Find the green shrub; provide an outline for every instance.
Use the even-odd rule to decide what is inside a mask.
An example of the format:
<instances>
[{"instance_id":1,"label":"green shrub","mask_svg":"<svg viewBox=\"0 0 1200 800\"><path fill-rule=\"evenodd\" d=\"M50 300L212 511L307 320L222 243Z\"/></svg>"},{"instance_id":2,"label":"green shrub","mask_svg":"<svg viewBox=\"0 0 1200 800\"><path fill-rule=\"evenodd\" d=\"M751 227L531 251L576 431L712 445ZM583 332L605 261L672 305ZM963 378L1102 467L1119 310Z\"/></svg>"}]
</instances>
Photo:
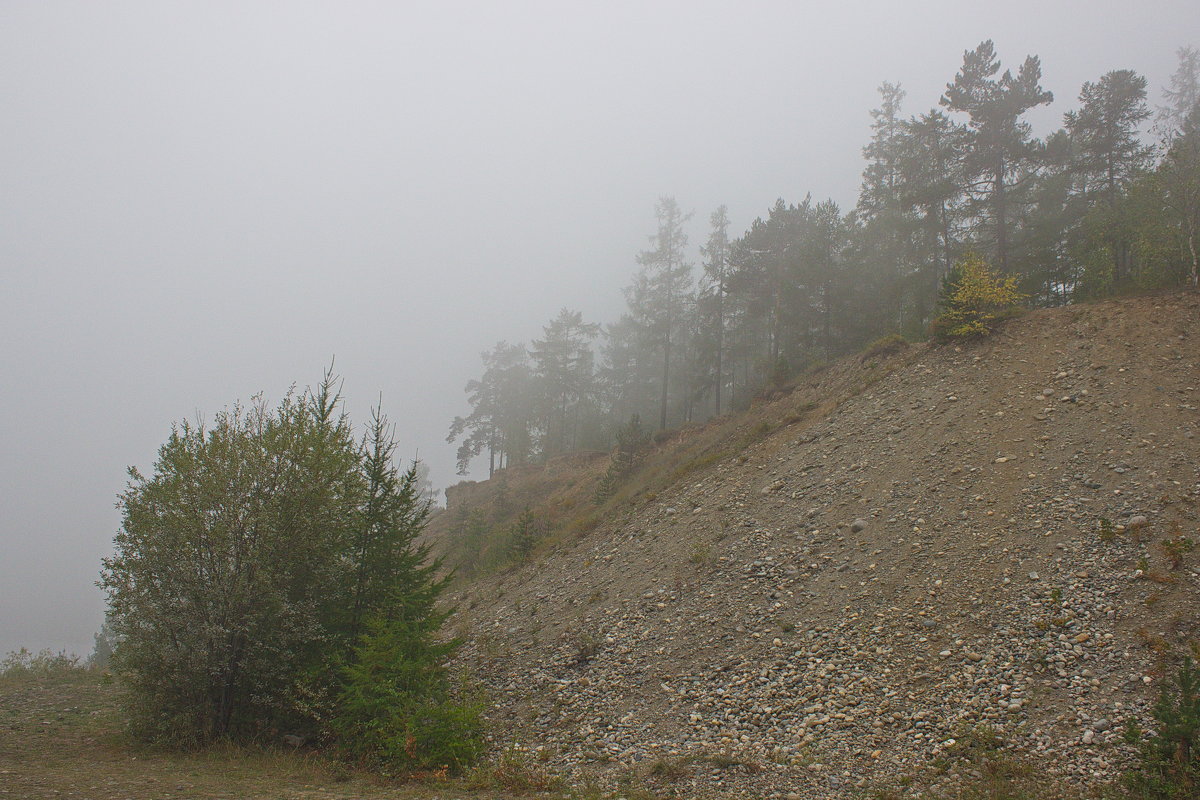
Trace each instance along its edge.
<instances>
[{"instance_id":1,"label":"green shrub","mask_svg":"<svg viewBox=\"0 0 1200 800\"><path fill-rule=\"evenodd\" d=\"M1130 797L1139 800L1193 800L1200 795L1200 673L1193 669L1190 659L1185 659L1173 682L1161 685L1159 698L1152 711L1158 729L1154 736L1142 745L1140 764L1127 774L1124 782Z\"/></svg>"},{"instance_id":2,"label":"green shrub","mask_svg":"<svg viewBox=\"0 0 1200 800\"><path fill-rule=\"evenodd\" d=\"M712 551L710 546L704 543L696 543L693 547L689 557L691 563L698 566L704 566L710 563L712 559Z\"/></svg>"},{"instance_id":3,"label":"green shrub","mask_svg":"<svg viewBox=\"0 0 1200 800\"><path fill-rule=\"evenodd\" d=\"M24 648L11 652L0 661L0 676L6 677L23 676L43 676L83 669L79 657L62 651L55 653L47 649L34 653Z\"/></svg>"},{"instance_id":4,"label":"green shrub","mask_svg":"<svg viewBox=\"0 0 1200 800\"><path fill-rule=\"evenodd\" d=\"M586 631L578 636L575 643L575 653L574 660L576 665L581 667L587 664L599 653L602 644L600 639L596 635Z\"/></svg>"},{"instance_id":5,"label":"green shrub","mask_svg":"<svg viewBox=\"0 0 1200 800\"><path fill-rule=\"evenodd\" d=\"M1180 569L1183 563L1185 554L1192 552L1195 548L1195 542L1189 538L1181 536L1176 536L1175 538L1164 540L1160 545L1170 564L1171 569L1175 570Z\"/></svg>"},{"instance_id":6,"label":"green shrub","mask_svg":"<svg viewBox=\"0 0 1200 800\"><path fill-rule=\"evenodd\" d=\"M342 750L351 757L395 775L424 770L459 772L476 760L483 750L482 705L455 698L443 663L458 642L437 642L432 639L437 623L399 618L391 620L373 620L356 653L356 659L343 669L344 682L333 722Z\"/></svg>"}]
</instances>

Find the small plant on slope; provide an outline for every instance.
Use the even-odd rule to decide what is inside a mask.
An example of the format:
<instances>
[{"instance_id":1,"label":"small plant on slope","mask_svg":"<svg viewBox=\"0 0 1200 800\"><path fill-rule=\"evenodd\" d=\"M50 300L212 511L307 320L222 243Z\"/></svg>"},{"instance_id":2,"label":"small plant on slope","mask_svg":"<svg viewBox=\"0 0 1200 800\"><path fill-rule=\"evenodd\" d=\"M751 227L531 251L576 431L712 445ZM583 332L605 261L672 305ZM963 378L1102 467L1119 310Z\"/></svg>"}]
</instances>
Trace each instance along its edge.
<instances>
[{"instance_id":1,"label":"small plant on slope","mask_svg":"<svg viewBox=\"0 0 1200 800\"><path fill-rule=\"evenodd\" d=\"M645 447L650 442L650 437L641 424L639 415L635 414L616 432L617 446L612 455L610 464L596 491L595 500L599 505L613 495L616 489L635 468Z\"/></svg>"},{"instance_id":2,"label":"small plant on slope","mask_svg":"<svg viewBox=\"0 0 1200 800\"><path fill-rule=\"evenodd\" d=\"M1153 712L1158 730L1154 737L1143 745L1141 763L1125 777L1130 797L1139 800L1192 800L1200 795L1200 673L1192 667L1191 659L1185 659L1172 685L1164 684Z\"/></svg>"},{"instance_id":3,"label":"small plant on slope","mask_svg":"<svg viewBox=\"0 0 1200 800\"><path fill-rule=\"evenodd\" d=\"M1016 290L1016 277L1012 276L1005 278L993 272L985 260L976 254L970 253L957 263L943 282L940 297L940 305L945 311L932 321L931 332L939 339L968 339L989 335L994 323L1012 314L1025 297Z\"/></svg>"}]
</instances>

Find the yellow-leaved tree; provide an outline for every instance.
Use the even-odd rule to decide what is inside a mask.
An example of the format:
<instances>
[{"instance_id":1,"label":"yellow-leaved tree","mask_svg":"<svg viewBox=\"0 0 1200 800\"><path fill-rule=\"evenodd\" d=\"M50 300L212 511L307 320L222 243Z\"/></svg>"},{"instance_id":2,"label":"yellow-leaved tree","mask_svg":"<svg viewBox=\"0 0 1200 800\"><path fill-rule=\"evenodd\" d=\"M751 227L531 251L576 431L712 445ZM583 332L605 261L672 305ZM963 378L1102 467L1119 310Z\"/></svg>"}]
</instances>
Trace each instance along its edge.
<instances>
[{"instance_id":1,"label":"yellow-leaved tree","mask_svg":"<svg viewBox=\"0 0 1200 800\"><path fill-rule=\"evenodd\" d=\"M940 339L958 339L980 337L990 333L994 322L1012 315L1027 296L1017 291L1015 276L1004 277L996 273L982 257L974 253L968 253L957 263L943 281L938 304L944 311L931 323L931 334Z\"/></svg>"}]
</instances>

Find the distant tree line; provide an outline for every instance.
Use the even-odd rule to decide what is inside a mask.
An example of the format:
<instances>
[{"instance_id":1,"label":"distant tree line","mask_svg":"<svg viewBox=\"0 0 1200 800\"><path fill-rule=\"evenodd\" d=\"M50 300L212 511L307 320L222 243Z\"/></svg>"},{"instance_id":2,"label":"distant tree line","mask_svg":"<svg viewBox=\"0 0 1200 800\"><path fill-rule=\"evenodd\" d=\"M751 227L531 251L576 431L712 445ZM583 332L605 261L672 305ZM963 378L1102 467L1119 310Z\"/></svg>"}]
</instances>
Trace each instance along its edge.
<instances>
[{"instance_id":1,"label":"distant tree line","mask_svg":"<svg viewBox=\"0 0 1200 800\"><path fill-rule=\"evenodd\" d=\"M611 447L617 431L634 416L661 429L746 407L764 388L891 333L922 339L938 311L939 291L957 264L978 256L1034 306L1052 306L1156 287L1197 285L1200 224L1200 51L1185 47L1156 115L1147 104L1147 79L1130 70L1114 70L1082 85L1077 107L1064 115L1062 127L1043 139L1034 138L1026 114L1054 99L1041 85L1041 61L1029 55L1015 72L1003 68L990 40L969 51L935 109L905 118L901 86L885 82L879 89L857 207L845 212L834 201L777 202L742 235L731 238L726 207L714 210L698 266L690 260L685 226L690 216L669 196L658 201L657 225L626 294L627 310L617 321L602 327L565 308L530 345L501 342L483 356L483 375L466 386L472 413L454 420L447 441L459 442L458 466L465 475L473 458L486 453L490 471L578 449ZM1153 144L1142 130L1153 121Z\"/></svg>"}]
</instances>

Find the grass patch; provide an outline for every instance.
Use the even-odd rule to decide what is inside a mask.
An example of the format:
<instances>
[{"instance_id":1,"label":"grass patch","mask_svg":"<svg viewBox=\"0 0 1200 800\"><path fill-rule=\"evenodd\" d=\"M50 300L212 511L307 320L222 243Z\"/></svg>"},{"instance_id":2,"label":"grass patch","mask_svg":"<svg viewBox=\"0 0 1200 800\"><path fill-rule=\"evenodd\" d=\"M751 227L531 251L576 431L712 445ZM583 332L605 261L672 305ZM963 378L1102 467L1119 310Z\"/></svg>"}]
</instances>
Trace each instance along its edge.
<instances>
[{"instance_id":1,"label":"grass patch","mask_svg":"<svg viewBox=\"0 0 1200 800\"><path fill-rule=\"evenodd\" d=\"M726 457L727 453L724 451L713 451L693 458L683 463L672 471L668 480L674 482L679 480L694 472L705 468L717 463Z\"/></svg>"},{"instance_id":2,"label":"grass patch","mask_svg":"<svg viewBox=\"0 0 1200 800\"><path fill-rule=\"evenodd\" d=\"M563 781L540 765L527 752L509 749L496 762L476 769L468 778L466 788L473 790L496 789L519 794L544 793L564 789Z\"/></svg>"},{"instance_id":3,"label":"grass patch","mask_svg":"<svg viewBox=\"0 0 1200 800\"><path fill-rule=\"evenodd\" d=\"M868 344L863 350L860 357L863 362L875 358L886 357L901 351L909 346L908 341L901 335L897 333L879 338Z\"/></svg>"},{"instance_id":4,"label":"grass patch","mask_svg":"<svg viewBox=\"0 0 1200 800\"><path fill-rule=\"evenodd\" d=\"M1072 787L1062 785L1049 778L1042 767L1008 750L996 731L988 726L980 726L963 731L932 764L927 771L900 776L895 786L875 790L868 795L876 800L931 800L948 797L941 792L912 791L909 787L915 783L919 785L928 780L940 778L951 783L955 800L1081 800L1085 796Z\"/></svg>"},{"instance_id":5,"label":"grass patch","mask_svg":"<svg viewBox=\"0 0 1200 800\"><path fill-rule=\"evenodd\" d=\"M22 664L49 665L50 670L24 669L0 674L0 789L2 796L15 798L88 797L98 800L167 800L171 798L238 798L242 800L279 800L283 798L307 798L325 800L425 800L468 796L482 800L500 800L513 795L498 788L467 789L466 780L444 779L435 774L417 775L403 781L390 780L309 748L255 747L224 744L186 753L136 745L125 734L117 708L121 689L101 672L63 665L62 660L22 660Z\"/></svg>"},{"instance_id":6,"label":"grass patch","mask_svg":"<svg viewBox=\"0 0 1200 800\"><path fill-rule=\"evenodd\" d=\"M660 758L651 765L648 771L650 776L668 782L675 782L689 775L689 765L687 759L674 759Z\"/></svg>"},{"instance_id":7,"label":"grass patch","mask_svg":"<svg viewBox=\"0 0 1200 800\"><path fill-rule=\"evenodd\" d=\"M727 753L713 753L698 757L698 761L710 764L716 768L725 770L740 769L752 774L758 773L763 770L763 766L754 760Z\"/></svg>"},{"instance_id":8,"label":"grass patch","mask_svg":"<svg viewBox=\"0 0 1200 800\"><path fill-rule=\"evenodd\" d=\"M694 565L701 567L709 565L713 559L712 549L709 545L702 543L696 543L693 547L689 556L689 561Z\"/></svg>"}]
</instances>

